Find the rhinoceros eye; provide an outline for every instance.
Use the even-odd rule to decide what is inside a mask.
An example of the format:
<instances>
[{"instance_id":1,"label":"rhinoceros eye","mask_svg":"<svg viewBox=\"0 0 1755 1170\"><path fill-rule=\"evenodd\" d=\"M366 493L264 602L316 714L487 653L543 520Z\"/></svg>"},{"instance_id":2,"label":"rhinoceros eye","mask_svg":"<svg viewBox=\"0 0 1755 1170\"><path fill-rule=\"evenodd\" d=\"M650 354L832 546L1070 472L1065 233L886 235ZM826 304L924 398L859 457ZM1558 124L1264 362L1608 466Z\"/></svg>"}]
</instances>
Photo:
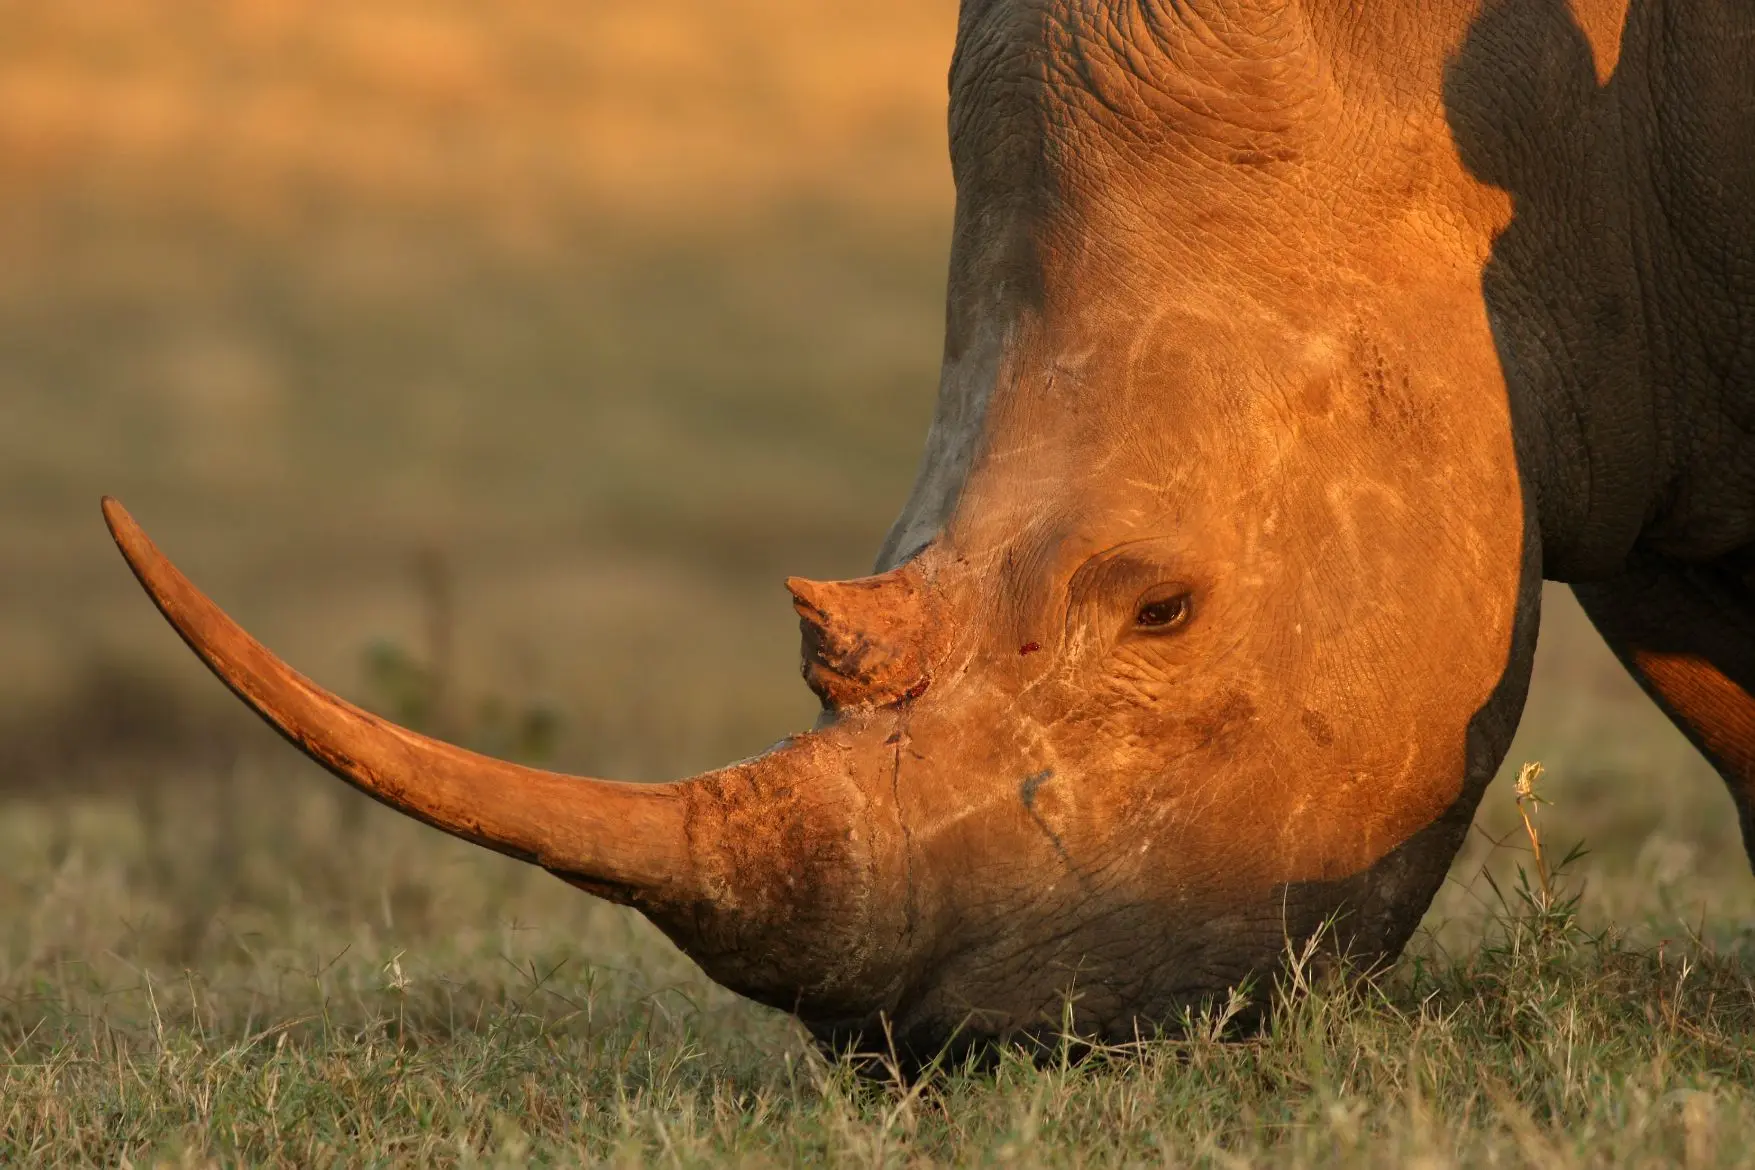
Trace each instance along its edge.
<instances>
[{"instance_id":1,"label":"rhinoceros eye","mask_svg":"<svg viewBox=\"0 0 1755 1170\"><path fill-rule=\"evenodd\" d=\"M1165 592L1155 592L1142 599L1135 617L1135 628L1146 632L1159 633L1179 628L1187 622L1192 612L1192 598L1187 591L1179 589Z\"/></svg>"}]
</instances>

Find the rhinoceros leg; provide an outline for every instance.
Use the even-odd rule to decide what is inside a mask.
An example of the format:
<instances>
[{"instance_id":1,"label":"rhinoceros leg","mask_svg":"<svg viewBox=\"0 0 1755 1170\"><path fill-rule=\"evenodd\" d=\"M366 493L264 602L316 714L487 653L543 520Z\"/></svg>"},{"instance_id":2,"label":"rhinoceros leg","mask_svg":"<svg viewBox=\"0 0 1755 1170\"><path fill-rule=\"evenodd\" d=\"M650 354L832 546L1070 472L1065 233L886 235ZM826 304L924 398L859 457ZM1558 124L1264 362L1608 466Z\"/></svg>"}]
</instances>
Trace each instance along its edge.
<instances>
[{"instance_id":1,"label":"rhinoceros leg","mask_svg":"<svg viewBox=\"0 0 1755 1170\"><path fill-rule=\"evenodd\" d=\"M1609 581L1574 585L1574 591L1591 620L1626 668L1722 775L1736 802L1746 850L1755 862L1755 589L1745 571L1718 566L1685 565L1653 560L1638 565L1625 574Z\"/></svg>"}]
</instances>

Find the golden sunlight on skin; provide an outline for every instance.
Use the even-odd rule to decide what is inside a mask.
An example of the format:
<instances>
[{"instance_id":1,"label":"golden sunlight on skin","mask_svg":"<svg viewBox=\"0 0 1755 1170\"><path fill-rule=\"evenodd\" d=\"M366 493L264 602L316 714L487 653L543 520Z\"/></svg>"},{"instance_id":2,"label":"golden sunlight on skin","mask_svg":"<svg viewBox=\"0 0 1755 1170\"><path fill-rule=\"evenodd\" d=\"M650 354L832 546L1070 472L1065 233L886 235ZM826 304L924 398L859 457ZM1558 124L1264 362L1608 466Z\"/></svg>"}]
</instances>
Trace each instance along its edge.
<instances>
[{"instance_id":1,"label":"golden sunlight on skin","mask_svg":"<svg viewBox=\"0 0 1755 1170\"><path fill-rule=\"evenodd\" d=\"M1639 649L1632 657L1650 686L1677 715L1698 730L1707 749L1741 775L1743 784L1755 798L1755 698L1712 663L1699 656Z\"/></svg>"},{"instance_id":2,"label":"golden sunlight on skin","mask_svg":"<svg viewBox=\"0 0 1755 1170\"><path fill-rule=\"evenodd\" d=\"M1625 24L1628 0L1569 0L1569 7L1575 21L1589 42L1598 86L1606 85L1613 74L1619 61L1623 28Z\"/></svg>"},{"instance_id":3,"label":"golden sunlight on skin","mask_svg":"<svg viewBox=\"0 0 1755 1170\"><path fill-rule=\"evenodd\" d=\"M1021 679L1003 686L1009 718L1023 717L1033 748L1004 775L1056 768L1062 792L1090 794L1121 782L1179 825L1164 858L1204 855L1239 880L1240 868L1219 864L1234 826L1196 812L1222 799L1277 842L1261 882L1335 877L1364 870L1456 797L1464 724L1481 706L1504 664L1517 584L1513 573L1500 596L1470 583L1496 563L1517 564L1521 543L1515 482L1485 449L1474 466L1429 459L1432 479L1402 479L1393 450L1362 450L1356 463L1334 461L1353 435L1372 432L1358 383L1326 343L1280 354L1254 349L1257 365L1208 370L1161 339L1176 335L1226 354L1246 352L1216 320L1154 319L1157 335L1145 346L1096 344L1099 353L1125 354L1130 375L1095 366L1088 380L1008 380L988 415L989 454L977 460L946 534L958 591L976 595L975 610L995 617L971 626L970 697L941 672L932 704L974 704L996 681L988 676L1023 644L1042 648L1005 672ZM1441 508L1431 493L1474 492L1499 483L1494 523L1413 527L1435 542L1414 561L1451 567L1416 586L1392 550L1363 535ZM1115 628L1130 618L1136 593L1163 578L1187 581L1198 611L1188 631L1142 650L1114 646ZM1505 632L1456 647L1458 693L1442 697L1368 663L1417 662L1464 613L1469 629ZM1140 563L1137 585L1072 596L1092 581L1085 566L1113 549ZM1175 383L1134 403L1097 393L1132 378ZM1085 814L1094 847L1128 820L1093 807ZM1301 401L1289 431L1287 389L1327 405ZM1098 751L1099 742L1129 745L1115 754Z\"/></svg>"}]
</instances>

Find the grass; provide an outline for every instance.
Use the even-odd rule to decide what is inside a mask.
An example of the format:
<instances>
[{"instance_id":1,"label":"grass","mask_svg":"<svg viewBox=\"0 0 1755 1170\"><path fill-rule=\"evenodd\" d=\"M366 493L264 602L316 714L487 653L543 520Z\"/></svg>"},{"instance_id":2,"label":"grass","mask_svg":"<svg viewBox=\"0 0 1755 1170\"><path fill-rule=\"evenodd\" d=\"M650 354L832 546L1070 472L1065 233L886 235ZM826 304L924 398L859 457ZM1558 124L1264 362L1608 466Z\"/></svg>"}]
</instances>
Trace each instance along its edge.
<instances>
[{"instance_id":1,"label":"grass","mask_svg":"<svg viewBox=\"0 0 1755 1170\"><path fill-rule=\"evenodd\" d=\"M89 5L0 3L0 717L0 1163L336 1163L1493 1165L1739 1165L1755 1119L1749 1051L1755 888L1723 787L1616 667L1563 590L1549 593L1533 697L1511 758L1546 760L1538 866L1510 772L1500 778L1408 958L1376 978L1309 977L1258 1038L1219 1042L1212 1026L1122 1049L874 1084L812 1051L792 1021L719 991L645 923L535 872L403 822L317 774L238 710L152 614L101 532L96 497L119 493L194 578L299 667L350 694L472 728L480 743L553 749L558 764L632 779L684 775L755 751L811 720L782 575L857 576L909 488L936 383L949 207L941 102L955 6L919 0L861 9L795 0L656 0L642 5L338 0Z\"/></svg>"},{"instance_id":2,"label":"grass","mask_svg":"<svg viewBox=\"0 0 1755 1170\"><path fill-rule=\"evenodd\" d=\"M1011 1052L992 1068L940 1068L919 1083L862 1080L848 1061L823 1059L788 1019L719 991L637 917L576 894L546 876L409 825L282 758L189 785L120 796L16 804L0 828L0 1052L0 1164L331 1164L924 1165L1739 1165L1755 1132L1755 995L1745 957L1693 936L1657 944L1592 926L1576 859L1550 866L1506 845L1494 852L1500 876L1460 873L1452 906L1473 906L1474 945L1452 955L1425 938L1396 969L1373 978L1293 972L1268 1031L1251 1039L1221 1040L1222 1012L1194 1022L1187 1035L1085 1054L1066 1047L1041 1064Z\"/></svg>"}]
</instances>

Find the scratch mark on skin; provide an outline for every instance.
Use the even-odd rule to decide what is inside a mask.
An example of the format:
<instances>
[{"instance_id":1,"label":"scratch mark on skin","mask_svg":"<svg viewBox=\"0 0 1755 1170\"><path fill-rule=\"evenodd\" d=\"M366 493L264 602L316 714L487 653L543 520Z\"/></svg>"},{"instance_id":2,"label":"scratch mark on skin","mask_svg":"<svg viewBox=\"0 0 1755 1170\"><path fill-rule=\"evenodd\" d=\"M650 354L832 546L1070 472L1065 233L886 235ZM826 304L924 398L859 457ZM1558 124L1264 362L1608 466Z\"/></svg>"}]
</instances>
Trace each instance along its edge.
<instances>
[{"instance_id":1,"label":"scratch mark on skin","mask_svg":"<svg viewBox=\"0 0 1755 1170\"><path fill-rule=\"evenodd\" d=\"M1053 451L1056 445L1050 440L1045 439L1013 444L1003 449L995 449L984 453L983 461L992 465L997 465L1023 458L1040 451Z\"/></svg>"},{"instance_id":2,"label":"scratch mark on skin","mask_svg":"<svg viewBox=\"0 0 1755 1170\"><path fill-rule=\"evenodd\" d=\"M908 747L910 741L907 732L907 716L903 715L902 725L886 742L894 746L892 773L892 799L903 841L904 883L904 922L907 939L911 941L915 932L917 909L916 883L914 860L915 846L914 837L901 802L900 777L903 750Z\"/></svg>"},{"instance_id":3,"label":"scratch mark on skin","mask_svg":"<svg viewBox=\"0 0 1755 1170\"><path fill-rule=\"evenodd\" d=\"M1083 875L1068 853L1058 834L1036 810L1034 805L1037 794L1042 785L1055 777L1054 769L1045 769L1024 778L1019 787L1019 797L1027 813L1047 837L1060 859L1083 885Z\"/></svg>"}]
</instances>

